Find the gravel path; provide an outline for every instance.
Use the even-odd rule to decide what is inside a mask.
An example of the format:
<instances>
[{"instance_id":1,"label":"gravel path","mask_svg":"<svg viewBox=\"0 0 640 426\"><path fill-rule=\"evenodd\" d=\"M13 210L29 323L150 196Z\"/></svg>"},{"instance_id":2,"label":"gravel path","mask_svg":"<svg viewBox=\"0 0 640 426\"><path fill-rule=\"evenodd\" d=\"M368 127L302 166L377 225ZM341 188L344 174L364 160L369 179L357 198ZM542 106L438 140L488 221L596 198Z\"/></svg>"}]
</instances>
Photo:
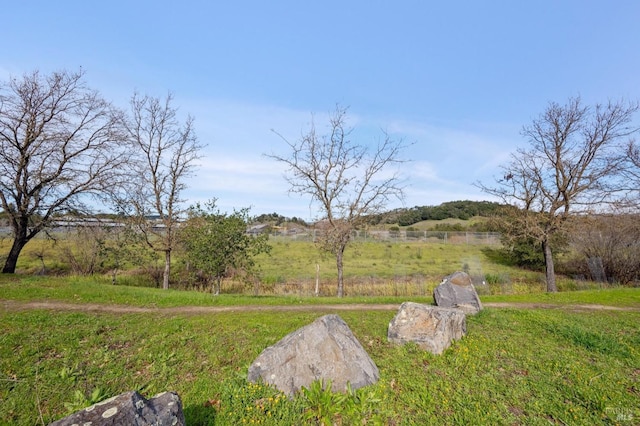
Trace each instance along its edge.
<instances>
[{"instance_id":1,"label":"gravel path","mask_svg":"<svg viewBox=\"0 0 640 426\"><path fill-rule=\"evenodd\" d=\"M140 307L125 305L102 304L82 303L78 304L54 301L28 301L0 300L0 305L4 311L15 311L40 309L62 311L119 313L123 314L130 313L188 314L206 314L210 313L272 311L277 312L305 312L346 311L394 311L399 308L400 304L337 304L315 305L273 305L213 306L188 306L163 308L157 307ZM509 309L561 309L567 311L619 311L640 312L640 307L620 307L590 304L586 305L578 305L534 303L483 303L483 307L488 308Z\"/></svg>"}]
</instances>

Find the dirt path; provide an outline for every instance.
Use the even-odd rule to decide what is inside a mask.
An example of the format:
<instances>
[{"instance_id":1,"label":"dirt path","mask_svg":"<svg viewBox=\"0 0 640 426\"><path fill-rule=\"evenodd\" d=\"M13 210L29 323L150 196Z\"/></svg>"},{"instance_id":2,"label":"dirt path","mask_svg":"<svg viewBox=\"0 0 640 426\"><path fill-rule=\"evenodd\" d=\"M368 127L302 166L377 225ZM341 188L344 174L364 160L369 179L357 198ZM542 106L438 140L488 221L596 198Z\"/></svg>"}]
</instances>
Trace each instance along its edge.
<instances>
[{"instance_id":1,"label":"dirt path","mask_svg":"<svg viewBox=\"0 0 640 426\"><path fill-rule=\"evenodd\" d=\"M80 304L52 301L32 301L26 302L10 300L0 300L0 306L3 311L17 311L43 309L48 310L90 312L119 313L123 314L130 313L185 314L202 314L232 312L256 312L260 311L287 312L363 311L394 311L399 308L400 304L337 304L315 305L251 305L214 307L216 306L189 306L162 308L156 307L138 307L126 305L100 304L94 304L88 303ZM492 308L539 309L560 309L568 311L619 311L640 312L640 308L634 307L620 307L600 305L562 305L538 303L484 303L483 307Z\"/></svg>"}]
</instances>

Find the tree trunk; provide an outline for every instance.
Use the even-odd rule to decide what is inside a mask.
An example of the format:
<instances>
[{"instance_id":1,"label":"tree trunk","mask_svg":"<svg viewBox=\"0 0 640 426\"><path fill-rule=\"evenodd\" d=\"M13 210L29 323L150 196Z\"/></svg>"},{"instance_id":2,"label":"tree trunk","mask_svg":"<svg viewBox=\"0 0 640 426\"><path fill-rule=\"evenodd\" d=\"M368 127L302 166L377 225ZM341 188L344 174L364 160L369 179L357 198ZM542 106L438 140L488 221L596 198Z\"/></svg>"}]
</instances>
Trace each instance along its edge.
<instances>
[{"instance_id":1,"label":"tree trunk","mask_svg":"<svg viewBox=\"0 0 640 426\"><path fill-rule=\"evenodd\" d=\"M163 276L163 289L167 290L169 287L170 268L171 256L171 250L165 250L165 266Z\"/></svg>"},{"instance_id":2,"label":"tree trunk","mask_svg":"<svg viewBox=\"0 0 640 426\"><path fill-rule=\"evenodd\" d=\"M343 257L344 249L340 249L336 255L336 260L338 276L338 282L337 297L343 297L344 292L343 271Z\"/></svg>"},{"instance_id":3,"label":"tree trunk","mask_svg":"<svg viewBox=\"0 0 640 426\"><path fill-rule=\"evenodd\" d=\"M552 251L549 242L545 240L542 244L544 256L546 273L547 292L558 292L557 288L556 281Z\"/></svg>"},{"instance_id":4,"label":"tree trunk","mask_svg":"<svg viewBox=\"0 0 640 426\"><path fill-rule=\"evenodd\" d=\"M13 223L13 242L3 268L2 273L15 273L18 259L21 252L30 239L27 234L28 227L27 224L27 219L19 218L17 224Z\"/></svg>"},{"instance_id":5,"label":"tree trunk","mask_svg":"<svg viewBox=\"0 0 640 426\"><path fill-rule=\"evenodd\" d=\"M17 262L20 254L22 250L28 241L26 236L15 236L11 248L7 257L3 268L1 273L15 273Z\"/></svg>"}]
</instances>

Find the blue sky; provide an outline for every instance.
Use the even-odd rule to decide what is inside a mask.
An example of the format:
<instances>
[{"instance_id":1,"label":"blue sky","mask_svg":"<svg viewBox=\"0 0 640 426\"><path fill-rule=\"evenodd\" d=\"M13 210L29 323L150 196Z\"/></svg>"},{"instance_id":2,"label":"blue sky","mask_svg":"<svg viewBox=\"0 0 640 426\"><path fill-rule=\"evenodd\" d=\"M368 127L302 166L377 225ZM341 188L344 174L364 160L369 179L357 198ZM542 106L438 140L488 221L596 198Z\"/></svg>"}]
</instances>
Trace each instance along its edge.
<instances>
[{"instance_id":1,"label":"blue sky","mask_svg":"<svg viewBox=\"0 0 640 426\"><path fill-rule=\"evenodd\" d=\"M222 210L250 207L253 214L276 212L309 220L318 214L306 198L288 194L282 165L262 155L268 153L287 154L286 145L271 129L295 141L307 127L314 113L317 127L322 128L328 113L338 104L349 107L349 116L359 143L374 143L382 130L413 144L404 154L411 161L401 169L408 186L404 206L436 205L446 201L490 199L471 184L476 181L491 182L510 153L526 143L519 131L545 109L549 101L563 102L579 94L588 105L613 99L640 99L640 35L640 1L544 0L533 2L505 1L380 1L372 0L242 1L49 1L33 0L26 7L20 2L4 2L0 53L0 80L37 69L46 72L83 67L89 85L123 108L134 91L159 97L171 90L181 113L194 115L198 139L207 146L199 169L185 194L190 202L216 197Z\"/></svg>"}]
</instances>

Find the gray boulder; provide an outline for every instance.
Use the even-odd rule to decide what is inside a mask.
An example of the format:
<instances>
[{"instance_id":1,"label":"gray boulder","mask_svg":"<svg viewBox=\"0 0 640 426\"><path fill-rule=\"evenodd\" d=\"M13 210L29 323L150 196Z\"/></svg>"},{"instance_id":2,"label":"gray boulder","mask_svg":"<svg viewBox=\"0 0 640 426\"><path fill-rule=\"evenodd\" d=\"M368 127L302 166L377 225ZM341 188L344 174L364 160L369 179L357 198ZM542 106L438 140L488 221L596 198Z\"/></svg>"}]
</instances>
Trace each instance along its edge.
<instances>
[{"instance_id":1,"label":"gray boulder","mask_svg":"<svg viewBox=\"0 0 640 426\"><path fill-rule=\"evenodd\" d=\"M480 299L469 275L464 272L457 272L445 277L441 284L434 289L434 297L436 305L440 307L461 309L468 314L475 314L482 310L482 305Z\"/></svg>"},{"instance_id":2,"label":"gray boulder","mask_svg":"<svg viewBox=\"0 0 640 426\"><path fill-rule=\"evenodd\" d=\"M148 400L138 393L131 391L103 401L50 424L50 426L61 426L84 425L99 426L116 425L149 426L153 425L184 426L185 421L180 398L175 392L164 392Z\"/></svg>"},{"instance_id":3,"label":"gray boulder","mask_svg":"<svg viewBox=\"0 0 640 426\"><path fill-rule=\"evenodd\" d=\"M355 337L345 322L337 315L325 315L312 323L289 334L274 345L267 348L256 358L249 368L248 381L253 382L262 381L272 385L289 396L293 395L303 387L309 387L315 380L331 381L332 390L342 392L346 391L348 382L353 390L378 382L379 372L377 367Z\"/></svg>"},{"instance_id":4,"label":"gray boulder","mask_svg":"<svg viewBox=\"0 0 640 426\"><path fill-rule=\"evenodd\" d=\"M397 313L390 323L388 329L388 341L397 344L415 343L421 348L434 354L440 354L450 346L453 340L461 339L466 333L466 317L464 311L457 309L443 308L410 302L404 302L400 307Z\"/></svg>"}]
</instances>

